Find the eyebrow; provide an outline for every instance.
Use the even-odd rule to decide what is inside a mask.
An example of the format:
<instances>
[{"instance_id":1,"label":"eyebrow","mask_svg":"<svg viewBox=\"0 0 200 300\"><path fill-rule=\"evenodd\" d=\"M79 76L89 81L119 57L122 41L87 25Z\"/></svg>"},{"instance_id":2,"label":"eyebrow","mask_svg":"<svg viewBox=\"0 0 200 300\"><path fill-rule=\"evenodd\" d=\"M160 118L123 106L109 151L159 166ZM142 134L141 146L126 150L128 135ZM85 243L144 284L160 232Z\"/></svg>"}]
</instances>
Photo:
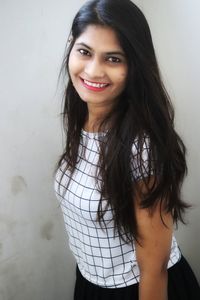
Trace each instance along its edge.
<instances>
[{"instance_id":1,"label":"eyebrow","mask_svg":"<svg viewBox=\"0 0 200 300\"><path fill-rule=\"evenodd\" d=\"M108 51L110 52L105 52L105 54L110 55L120 55L124 57L125 57L125 54L121 51ZM75 45L79 46L83 46L91 51L93 51L93 49L89 46L86 44L82 42L80 43L76 43Z\"/></svg>"}]
</instances>

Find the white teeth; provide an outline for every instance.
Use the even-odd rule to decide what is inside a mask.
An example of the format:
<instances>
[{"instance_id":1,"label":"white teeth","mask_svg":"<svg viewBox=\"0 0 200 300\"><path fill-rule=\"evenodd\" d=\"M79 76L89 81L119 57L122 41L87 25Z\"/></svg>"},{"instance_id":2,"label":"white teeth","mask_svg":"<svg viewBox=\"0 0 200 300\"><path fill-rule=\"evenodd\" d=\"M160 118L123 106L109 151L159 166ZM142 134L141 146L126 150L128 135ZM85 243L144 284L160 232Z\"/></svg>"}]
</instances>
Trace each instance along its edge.
<instances>
[{"instance_id":1,"label":"white teeth","mask_svg":"<svg viewBox=\"0 0 200 300\"><path fill-rule=\"evenodd\" d=\"M102 88L106 86L107 86L107 84L93 83L90 82L86 80L84 80L84 84L85 83L89 86L95 87L98 88Z\"/></svg>"}]
</instances>

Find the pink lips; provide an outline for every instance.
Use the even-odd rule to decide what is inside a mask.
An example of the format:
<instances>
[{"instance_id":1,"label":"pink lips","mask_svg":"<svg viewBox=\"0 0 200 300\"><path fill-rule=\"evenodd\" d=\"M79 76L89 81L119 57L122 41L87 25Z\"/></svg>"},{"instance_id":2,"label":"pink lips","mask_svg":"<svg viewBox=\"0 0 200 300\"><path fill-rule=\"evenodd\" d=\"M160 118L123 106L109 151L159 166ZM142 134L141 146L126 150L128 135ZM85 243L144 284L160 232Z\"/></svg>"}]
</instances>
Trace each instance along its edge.
<instances>
[{"instance_id":1,"label":"pink lips","mask_svg":"<svg viewBox=\"0 0 200 300\"><path fill-rule=\"evenodd\" d=\"M90 83L102 84L106 84L106 86L102 87L96 87L88 85L82 78L80 78L83 85L85 87L90 90L98 92L100 92L106 89L109 85L109 84L98 82L92 82Z\"/></svg>"}]
</instances>

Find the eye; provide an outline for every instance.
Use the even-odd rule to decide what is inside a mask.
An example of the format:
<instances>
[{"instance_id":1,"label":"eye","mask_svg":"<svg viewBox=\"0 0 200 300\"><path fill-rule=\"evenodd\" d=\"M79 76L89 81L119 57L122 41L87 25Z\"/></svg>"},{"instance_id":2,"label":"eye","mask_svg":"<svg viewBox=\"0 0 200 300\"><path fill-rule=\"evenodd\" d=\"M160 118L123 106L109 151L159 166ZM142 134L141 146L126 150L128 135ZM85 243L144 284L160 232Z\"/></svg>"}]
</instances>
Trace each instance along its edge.
<instances>
[{"instance_id":1,"label":"eye","mask_svg":"<svg viewBox=\"0 0 200 300\"><path fill-rule=\"evenodd\" d=\"M112 63L120 63L121 61L121 59L117 57L108 57L107 60Z\"/></svg>"},{"instance_id":2,"label":"eye","mask_svg":"<svg viewBox=\"0 0 200 300\"><path fill-rule=\"evenodd\" d=\"M89 56L90 55L89 51L88 51L84 49L78 49L78 52L83 56Z\"/></svg>"}]
</instances>

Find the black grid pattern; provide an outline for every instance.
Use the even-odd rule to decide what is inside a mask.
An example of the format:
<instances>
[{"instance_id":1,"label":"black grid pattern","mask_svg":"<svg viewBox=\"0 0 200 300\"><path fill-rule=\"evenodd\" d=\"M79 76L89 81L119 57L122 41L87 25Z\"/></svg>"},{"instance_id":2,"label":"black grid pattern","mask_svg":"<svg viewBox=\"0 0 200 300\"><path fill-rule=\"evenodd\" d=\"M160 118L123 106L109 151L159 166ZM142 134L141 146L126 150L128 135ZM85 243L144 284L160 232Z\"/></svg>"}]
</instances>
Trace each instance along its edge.
<instances>
[{"instance_id":1,"label":"black grid pattern","mask_svg":"<svg viewBox=\"0 0 200 300\"><path fill-rule=\"evenodd\" d=\"M108 225L103 230L96 220L96 216L100 197L95 179L96 169L98 163L99 153L99 136L94 133L89 133L82 130L82 137L79 149L79 160L66 193L64 193L65 189L69 180L69 175L67 171L65 172L59 190L59 185L60 179L63 174L65 165L63 164L57 172L55 180L55 192L60 202L69 239L69 245L76 259L80 271L85 278L91 282L102 287L113 288L118 288L127 286L139 282L139 270L136 258L134 244L126 244L118 236L114 236L112 217L112 209L108 208L103 218ZM173 237L170 258L168 268L172 266L179 260L181 255L175 237ZM148 139L146 139L144 144L142 156L144 164L143 172L148 174ZM133 173L135 178L140 178L141 174L137 165L137 159L131 163ZM137 157L137 140L132 147L133 157ZM106 199L102 200L106 203Z\"/></svg>"}]
</instances>

